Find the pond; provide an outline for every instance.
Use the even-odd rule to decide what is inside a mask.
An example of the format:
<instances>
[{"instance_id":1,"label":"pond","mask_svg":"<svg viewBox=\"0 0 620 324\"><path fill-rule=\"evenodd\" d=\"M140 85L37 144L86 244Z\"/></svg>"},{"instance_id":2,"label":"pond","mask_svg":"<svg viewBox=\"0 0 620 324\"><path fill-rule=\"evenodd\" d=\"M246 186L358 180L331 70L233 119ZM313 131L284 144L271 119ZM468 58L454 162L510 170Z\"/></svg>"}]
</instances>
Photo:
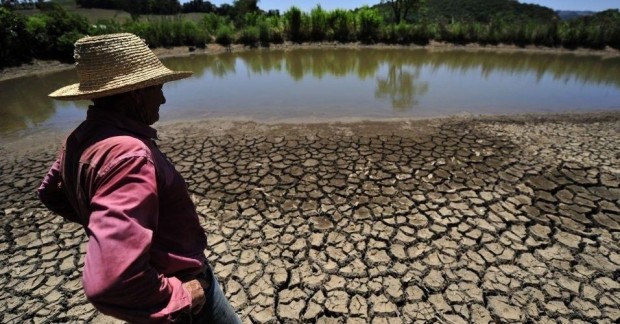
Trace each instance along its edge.
<instances>
[{"instance_id":1,"label":"pond","mask_svg":"<svg viewBox=\"0 0 620 324\"><path fill-rule=\"evenodd\" d=\"M292 118L372 118L445 116L459 114L502 114L620 110L620 57L526 52L496 52L483 50L374 49L323 48L319 49L265 50L164 59L164 64L173 69L194 71L192 78L166 84L164 90L167 100L160 113L162 121L219 117L240 117L266 121L275 121ZM31 133L46 129L66 130L75 127L84 117L89 101L67 102L51 100L46 95L60 87L77 81L76 71L70 70L39 76L33 76L0 82L0 135Z\"/></svg>"}]
</instances>

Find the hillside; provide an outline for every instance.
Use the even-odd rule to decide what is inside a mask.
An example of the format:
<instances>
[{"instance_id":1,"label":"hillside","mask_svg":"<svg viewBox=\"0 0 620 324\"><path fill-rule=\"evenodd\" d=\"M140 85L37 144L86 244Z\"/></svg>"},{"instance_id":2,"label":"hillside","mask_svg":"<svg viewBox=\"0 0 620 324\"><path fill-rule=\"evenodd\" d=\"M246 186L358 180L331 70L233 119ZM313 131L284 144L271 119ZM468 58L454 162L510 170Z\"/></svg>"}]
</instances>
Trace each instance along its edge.
<instances>
[{"instance_id":1,"label":"hillside","mask_svg":"<svg viewBox=\"0 0 620 324\"><path fill-rule=\"evenodd\" d=\"M557 14L561 20L569 20L582 17L594 15L596 13L592 11L565 11L559 10L555 12L557 13Z\"/></svg>"},{"instance_id":2,"label":"hillside","mask_svg":"<svg viewBox=\"0 0 620 324\"><path fill-rule=\"evenodd\" d=\"M426 17L431 20L463 21L470 22L474 21L481 22L488 22L495 18L517 21L533 20L536 21L549 21L558 18L557 14L550 8L532 4L523 4L513 0L427 0ZM384 12L389 13L391 10L388 4L379 4L374 6ZM412 21L419 18L414 12L406 19Z\"/></svg>"}]
</instances>

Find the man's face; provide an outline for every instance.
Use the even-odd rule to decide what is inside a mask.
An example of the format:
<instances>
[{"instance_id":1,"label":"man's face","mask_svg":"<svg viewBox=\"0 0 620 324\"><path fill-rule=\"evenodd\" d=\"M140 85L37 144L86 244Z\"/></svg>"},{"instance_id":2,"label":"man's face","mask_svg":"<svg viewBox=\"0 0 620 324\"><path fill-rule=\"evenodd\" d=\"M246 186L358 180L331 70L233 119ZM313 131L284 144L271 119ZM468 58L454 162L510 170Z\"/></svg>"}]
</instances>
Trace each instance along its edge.
<instances>
[{"instance_id":1,"label":"man's face","mask_svg":"<svg viewBox=\"0 0 620 324\"><path fill-rule=\"evenodd\" d=\"M144 111L140 112L145 122L149 125L153 124L159 120L159 107L166 102L162 89L163 85L156 85L153 86L137 90L138 95L140 96L139 102L142 107L139 108Z\"/></svg>"}]
</instances>

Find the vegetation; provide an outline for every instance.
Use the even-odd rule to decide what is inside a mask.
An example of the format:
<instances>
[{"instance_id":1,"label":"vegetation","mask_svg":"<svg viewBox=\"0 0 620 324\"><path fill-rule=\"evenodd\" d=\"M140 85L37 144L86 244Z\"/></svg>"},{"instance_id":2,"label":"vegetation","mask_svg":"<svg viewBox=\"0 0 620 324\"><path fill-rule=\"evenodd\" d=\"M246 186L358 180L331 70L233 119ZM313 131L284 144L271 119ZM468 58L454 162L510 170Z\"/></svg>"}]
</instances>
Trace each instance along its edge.
<instances>
[{"instance_id":1,"label":"vegetation","mask_svg":"<svg viewBox=\"0 0 620 324\"><path fill-rule=\"evenodd\" d=\"M505 0L434 0L426 2L427 15L435 20L489 23L493 20L502 20L515 23L525 21L531 21L543 23L557 19L557 15L552 9L537 5L531 4L524 4L517 1ZM411 12L407 19L410 20L416 17L417 12Z\"/></svg>"},{"instance_id":2,"label":"vegetation","mask_svg":"<svg viewBox=\"0 0 620 324\"><path fill-rule=\"evenodd\" d=\"M89 32L89 25L85 18L68 12L55 4L42 7L41 13L27 17L17 14L4 8L0 8L0 66L9 66L29 62L32 58L53 59L64 61L73 61L73 43Z\"/></svg>"},{"instance_id":3,"label":"vegetation","mask_svg":"<svg viewBox=\"0 0 620 324\"><path fill-rule=\"evenodd\" d=\"M237 43L253 47L285 42L348 42L404 44L427 44L432 40L460 44L466 43L529 45L572 48L582 47L600 49L607 46L620 49L620 11L612 10L562 21L557 14L549 8L507 0L384 0L372 7L364 7L353 10L339 10L327 11L318 6L306 13L294 6L282 14L276 10L266 12L260 9L257 0L234 0L231 4L213 5L210 1L194 0L181 5L177 0L76 0L72 8L68 0L63 0L63 7L56 3L0 0L4 8L0 8L0 66L21 64L34 58L72 60L72 43L83 35L94 35L116 32L132 32L144 38L151 47L188 46L203 47L211 41L226 46ZM120 9L131 12L131 20L103 19L89 24L85 18L70 11L76 4L81 7ZM181 12L198 12L193 20ZM35 14L25 15L20 12L33 12L32 7L38 8Z\"/></svg>"},{"instance_id":4,"label":"vegetation","mask_svg":"<svg viewBox=\"0 0 620 324\"><path fill-rule=\"evenodd\" d=\"M124 10L135 16L146 14L176 14L180 12L182 7L178 0L112 0L114 1L106 0L76 0L76 4L84 8L96 8L107 9ZM190 6L203 8L200 3L191 2Z\"/></svg>"},{"instance_id":5,"label":"vegetation","mask_svg":"<svg viewBox=\"0 0 620 324\"><path fill-rule=\"evenodd\" d=\"M401 21L405 20L409 15L414 13L419 8L423 1L424 0L381 0L381 4L388 4L391 10L392 15L391 15L390 19L393 23L397 25L401 23Z\"/></svg>"},{"instance_id":6,"label":"vegetation","mask_svg":"<svg viewBox=\"0 0 620 324\"><path fill-rule=\"evenodd\" d=\"M28 60L31 55L31 50L28 45L29 43L23 35L30 35L26 28L26 19L22 16L15 15L4 8L0 8L0 66L16 65ZM19 53L23 53L26 58L22 57Z\"/></svg>"}]
</instances>

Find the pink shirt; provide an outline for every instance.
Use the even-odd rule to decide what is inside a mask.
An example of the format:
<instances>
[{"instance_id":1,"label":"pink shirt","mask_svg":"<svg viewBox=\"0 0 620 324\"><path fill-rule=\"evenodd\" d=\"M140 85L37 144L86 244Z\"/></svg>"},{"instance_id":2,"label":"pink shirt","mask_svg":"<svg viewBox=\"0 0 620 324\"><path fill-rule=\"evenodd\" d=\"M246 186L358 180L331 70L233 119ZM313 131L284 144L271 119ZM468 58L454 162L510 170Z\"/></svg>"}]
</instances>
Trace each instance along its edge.
<instances>
[{"instance_id":1,"label":"pink shirt","mask_svg":"<svg viewBox=\"0 0 620 324\"><path fill-rule=\"evenodd\" d=\"M84 225L89 238L82 278L86 297L100 312L131 322L170 322L180 311L190 309L191 296L182 286L182 282L192 279L203 270L205 262L206 235L200 224L184 180L152 140L157 137L155 130L125 117L91 108L85 121L74 132L74 141L69 140L38 190L40 199L49 209L58 213L67 219ZM72 166L78 170L77 191L67 194L63 182L61 161L66 151L79 153L80 147L85 148L77 164ZM80 197L84 211L80 213Z\"/></svg>"}]
</instances>

